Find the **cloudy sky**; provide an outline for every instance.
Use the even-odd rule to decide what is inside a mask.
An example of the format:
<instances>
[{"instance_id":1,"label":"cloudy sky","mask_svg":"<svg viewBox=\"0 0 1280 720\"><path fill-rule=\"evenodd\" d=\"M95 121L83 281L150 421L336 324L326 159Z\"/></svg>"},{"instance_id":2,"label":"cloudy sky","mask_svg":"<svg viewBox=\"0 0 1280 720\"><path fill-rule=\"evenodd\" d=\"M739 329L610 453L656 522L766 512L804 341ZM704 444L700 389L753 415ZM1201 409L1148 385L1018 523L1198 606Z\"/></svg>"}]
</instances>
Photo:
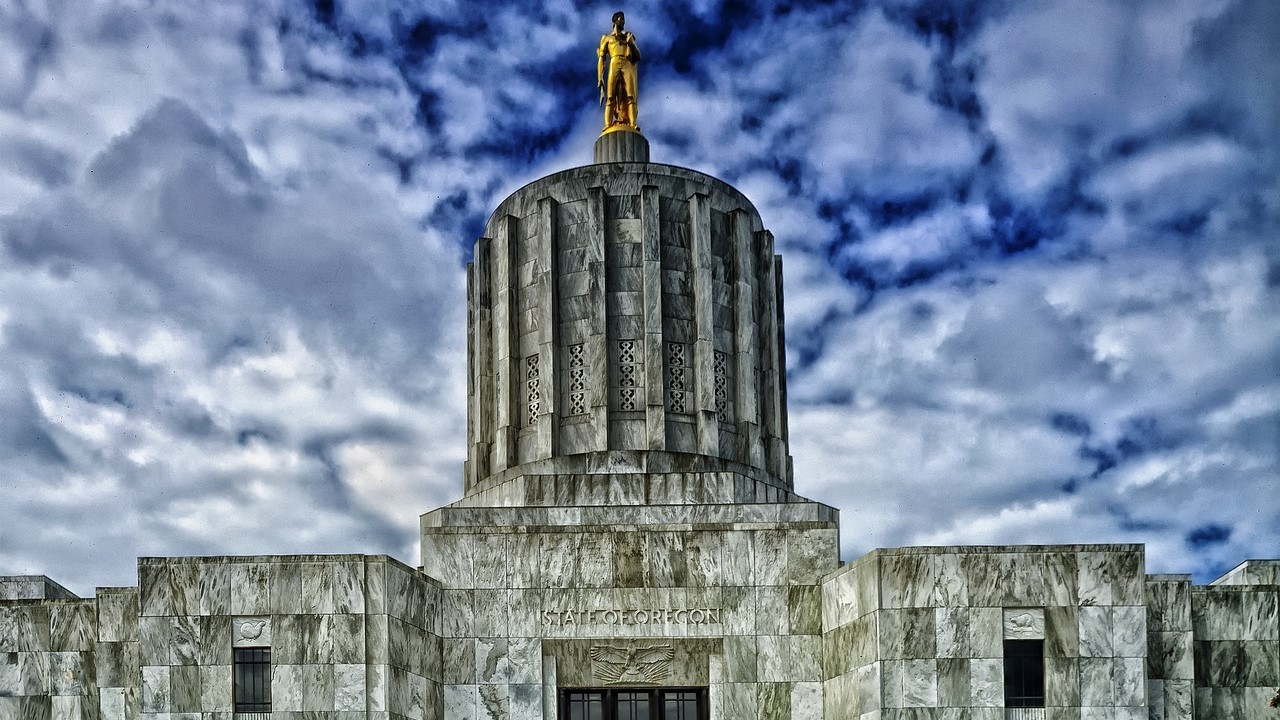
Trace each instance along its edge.
<instances>
[{"instance_id":1,"label":"cloudy sky","mask_svg":"<svg viewBox=\"0 0 1280 720\"><path fill-rule=\"evenodd\" d=\"M731 182L753 198L784 255L792 444L799 492L841 508L844 559L876 547L927 544L1146 542L1149 572L1192 572L1203 582L1249 557L1280 557L1280 2L1272 0L1135 0L772 2L644 0L623 5L641 48L641 121L657 161L697 168ZM566 2L487 4L469 0L176 2L0 1L0 574L46 573L78 592L136 582L136 555L384 551L415 565L417 514L459 496L464 424L464 263L489 211L511 190L543 174L586 163L601 120L594 99L595 46L616 4Z\"/></svg>"}]
</instances>

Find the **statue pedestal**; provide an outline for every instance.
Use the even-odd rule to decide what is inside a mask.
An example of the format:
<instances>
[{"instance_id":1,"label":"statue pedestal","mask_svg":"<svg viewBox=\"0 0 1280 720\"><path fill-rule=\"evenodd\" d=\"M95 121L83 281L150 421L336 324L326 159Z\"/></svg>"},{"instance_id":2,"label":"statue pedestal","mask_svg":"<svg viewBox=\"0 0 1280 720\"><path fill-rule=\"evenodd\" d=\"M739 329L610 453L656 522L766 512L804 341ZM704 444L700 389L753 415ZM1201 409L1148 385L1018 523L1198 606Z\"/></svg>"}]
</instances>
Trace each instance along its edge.
<instances>
[{"instance_id":1,"label":"statue pedestal","mask_svg":"<svg viewBox=\"0 0 1280 720\"><path fill-rule=\"evenodd\" d=\"M603 133L596 141L594 147L594 163L631 162L649 162L649 145L646 138L637 131L628 129L618 129Z\"/></svg>"}]
</instances>

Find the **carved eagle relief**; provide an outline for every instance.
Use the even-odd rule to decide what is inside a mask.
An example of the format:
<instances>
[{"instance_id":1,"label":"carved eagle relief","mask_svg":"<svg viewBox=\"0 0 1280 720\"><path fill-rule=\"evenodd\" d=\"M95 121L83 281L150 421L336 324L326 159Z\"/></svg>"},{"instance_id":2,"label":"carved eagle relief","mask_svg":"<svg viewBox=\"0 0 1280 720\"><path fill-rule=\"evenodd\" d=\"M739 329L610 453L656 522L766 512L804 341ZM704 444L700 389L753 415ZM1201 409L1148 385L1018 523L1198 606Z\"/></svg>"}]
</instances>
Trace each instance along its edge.
<instances>
[{"instance_id":1,"label":"carved eagle relief","mask_svg":"<svg viewBox=\"0 0 1280 720\"><path fill-rule=\"evenodd\" d=\"M672 646L666 645L639 647L632 645L621 647L599 645L591 647L590 656L593 661L592 670L594 679L605 684L659 684L670 675L674 651Z\"/></svg>"}]
</instances>

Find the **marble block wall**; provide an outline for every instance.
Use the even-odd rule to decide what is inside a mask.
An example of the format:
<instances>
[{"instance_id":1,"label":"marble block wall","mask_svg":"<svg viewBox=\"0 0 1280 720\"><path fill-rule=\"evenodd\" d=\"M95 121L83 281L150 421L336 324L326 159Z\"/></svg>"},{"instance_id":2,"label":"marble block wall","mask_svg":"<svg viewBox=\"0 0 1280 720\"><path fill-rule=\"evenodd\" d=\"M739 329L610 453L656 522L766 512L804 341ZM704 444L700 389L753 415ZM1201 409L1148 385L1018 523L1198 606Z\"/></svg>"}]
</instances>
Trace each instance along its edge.
<instances>
[{"instance_id":1,"label":"marble block wall","mask_svg":"<svg viewBox=\"0 0 1280 720\"><path fill-rule=\"evenodd\" d=\"M1225 720L1250 720L1276 715L1277 711L1268 708L1268 703L1280 686L1280 628L1277 611L1279 586L1275 585L1224 585L1191 587L1190 606L1194 637L1195 717Z\"/></svg>"},{"instance_id":2,"label":"marble block wall","mask_svg":"<svg viewBox=\"0 0 1280 720\"><path fill-rule=\"evenodd\" d=\"M429 720L441 717L439 628L441 623L438 586L418 572L381 555L192 558L143 558L139 560L138 647L141 676L141 720L223 720L232 714L232 647L271 647L272 717L299 720L353 720L362 718Z\"/></svg>"},{"instance_id":3,"label":"marble block wall","mask_svg":"<svg viewBox=\"0 0 1280 720\"><path fill-rule=\"evenodd\" d=\"M94 662L98 631L95 599L11 599L0 605L0 720L98 720L98 676Z\"/></svg>"},{"instance_id":4,"label":"marble block wall","mask_svg":"<svg viewBox=\"0 0 1280 720\"><path fill-rule=\"evenodd\" d=\"M1142 547L1133 545L911 548L874 551L827 578L822 585L824 649L823 664L827 719L908 717L915 718L967 717L976 720L1004 718L1003 641L1011 614L1033 618L1044 643L1046 695L1044 717L1077 720L1146 718L1145 664L1147 636Z\"/></svg>"},{"instance_id":5,"label":"marble block wall","mask_svg":"<svg viewBox=\"0 0 1280 720\"><path fill-rule=\"evenodd\" d=\"M1191 604L1191 575L1149 575L1146 582L1146 596L1148 639L1147 669L1149 717L1153 720L1190 720L1194 717L1193 708L1195 673L1193 658L1193 630Z\"/></svg>"},{"instance_id":6,"label":"marble block wall","mask_svg":"<svg viewBox=\"0 0 1280 720\"><path fill-rule=\"evenodd\" d=\"M367 672L373 674L381 663L381 642L377 638L386 617L386 668L387 677L385 706L391 720L402 718L431 720L443 717L443 656L441 638L443 627L443 600L439 583L418 571L388 559L366 565L370 587L376 590L368 596L375 597L378 582L385 582L385 603L380 606L375 603L368 607L369 653ZM382 701L371 694L368 705L370 719L381 716L375 706ZM376 687L377 683L369 682L369 688Z\"/></svg>"},{"instance_id":7,"label":"marble block wall","mask_svg":"<svg viewBox=\"0 0 1280 720\"><path fill-rule=\"evenodd\" d=\"M819 578L837 567L837 533L832 509L812 503L765 505L543 508L443 508L423 517L423 572L441 580L444 611L443 643L446 717L452 720L526 720L555 717L556 688L609 684L591 676L590 648L670 647L674 657L667 680L709 686L712 719L818 720L822 717Z\"/></svg>"},{"instance_id":8,"label":"marble block wall","mask_svg":"<svg viewBox=\"0 0 1280 720\"><path fill-rule=\"evenodd\" d=\"M11 583L25 597L0 600L0 720L231 720L231 648L246 643L273 648L273 720L527 720L556 717L556 688L624 686L599 654L651 650L669 654L658 685L708 687L712 720L772 719L1121 720L1241 720L1274 716L1267 703L1280 683L1280 586L1267 582L1271 561L1251 561L1209 586L1193 586L1189 575L1143 575L1142 547L1121 545L882 549L837 568L835 511L813 502L770 504L478 508L454 505L423 516L423 558L432 577L383 556L286 556L231 558L144 558L139 561L140 588L97 588L95 598L79 599L40 578ZM1045 639L1046 709L1007 711L1003 706L1002 641L1013 629Z\"/></svg>"},{"instance_id":9,"label":"marble block wall","mask_svg":"<svg viewBox=\"0 0 1280 720\"><path fill-rule=\"evenodd\" d=\"M96 589L97 607L97 642L94 653L99 696L98 707L100 720L139 720L141 691L140 655L138 637L138 624L140 609L138 588L101 588Z\"/></svg>"}]
</instances>

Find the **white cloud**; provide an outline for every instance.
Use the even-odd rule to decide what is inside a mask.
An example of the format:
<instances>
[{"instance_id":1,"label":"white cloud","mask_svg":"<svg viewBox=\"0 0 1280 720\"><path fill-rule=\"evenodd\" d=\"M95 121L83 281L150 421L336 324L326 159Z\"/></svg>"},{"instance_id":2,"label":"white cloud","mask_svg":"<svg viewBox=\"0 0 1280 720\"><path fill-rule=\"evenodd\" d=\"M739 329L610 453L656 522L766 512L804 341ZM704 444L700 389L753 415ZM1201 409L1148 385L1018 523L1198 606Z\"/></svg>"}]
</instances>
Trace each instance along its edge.
<instances>
[{"instance_id":1,"label":"white cloud","mask_svg":"<svg viewBox=\"0 0 1280 720\"><path fill-rule=\"evenodd\" d=\"M1001 264L981 271L987 282L947 290L935 285L879 294L874 304L830 332L822 359L791 381L793 452L802 489L858 518L845 539L847 552L900 544L1101 541L1151 542L1153 564L1201 572L1249 553L1273 553L1280 498L1273 490L1280 473L1280 448L1274 443L1280 415L1274 353L1280 342L1276 289L1267 285L1266 264L1256 247L1216 245L1214 252L1195 261L1135 251L1102 262ZM1114 449L1142 418L1153 418L1167 440L1091 480L1094 463L1080 454L1082 444ZM1189 530L1214 521L1235 528L1230 543L1210 550L1188 548L1182 538ZM1052 426L1054 412L1085 418L1092 428L1087 438ZM818 403L843 393L851 399L836 407ZM1229 510L1248 497L1249 513Z\"/></svg>"},{"instance_id":2,"label":"white cloud","mask_svg":"<svg viewBox=\"0 0 1280 720\"><path fill-rule=\"evenodd\" d=\"M815 96L810 106L814 127L808 158L818 182L827 189L854 189L879 195L913 194L925 185L969 172L981 153L981 145L965 126L964 119L934 104L929 98L932 74L930 49L874 12L865 15L833 57L825 58L814 69L808 92Z\"/></svg>"},{"instance_id":3,"label":"white cloud","mask_svg":"<svg viewBox=\"0 0 1280 720\"><path fill-rule=\"evenodd\" d=\"M978 83L981 100L988 113L988 126L998 142L1016 192L1034 196L1063 181L1079 158L1094 156L1122 137L1153 132L1180 118L1207 93L1188 73L1186 63L1196 22L1218 15L1224 2L1127 3L1098 0L1081 1L1026 3L986 27L973 49L984 69Z\"/></svg>"},{"instance_id":4,"label":"white cloud","mask_svg":"<svg viewBox=\"0 0 1280 720\"><path fill-rule=\"evenodd\" d=\"M11 572L49 572L83 593L96 584L129 584L137 555L223 552L370 551L414 560L416 520L388 504L376 487L395 487L399 502L425 509L446 499L457 487L461 459L462 271L456 246L417 225L422 203L407 213L378 147L415 148L411 99L378 59L357 60L273 40L258 10L221 5L209 12L129 15L129 34L110 35L122 19L105 10L49 15L58 51L44 59L22 107L0 111L15 133L67 154L71 172L0 207L2 337L0 450L6 468L0 524L0 566ZM341 92L302 77L299 68L324 56L326 71L360 76L364 85ZM375 476L353 457L370 447L388 447ZM265 62L256 81L239 39L250 35Z\"/></svg>"},{"instance_id":5,"label":"white cloud","mask_svg":"<svg viewBox=\"0 0 1280 720\"><path fill-rule=\"evenodd\" d=\"M686 53L690 38L655 2L627 9L642 46L642 121L657 161L687 165L733 181L754 201L785 256L793 446L799 491L842 507L846 554L878 545L1122 540L1148 542L1151 569L1209 572L1245 557L1279 553L1277 416L1276 221L1274 70L1265 30L1275 4L1089 2L979 9L977 39L928 37L901 20L907 9L796 8L731 29L723 46ZM594 44L612 9L581 14L564 1L537 13L454 4L339 3L336 35L293 3L0 7L0 461L0 570L50 573L84 592L94 583L131 583L133 556L216 552L387 551L413 563L415 514L457 496L463 407L462 226L474 227L503 194L543 174L585 162L601 120L596 106L566 107L564 82L594 82ZM420 59L406 59L397 43L419 19L437 44ZM1004 258L999 233L1043 231L1040 246ZM503 141L567 130L566 136L507 158ZM1231 528L1228 540L1191 548L1186 534L1209 523ZM935 97L973 89L978 113L963 118ZM893 218L878 217L886 198L933 198ZM898 288L899 274L923 262L943 271ZM1077 187L1066 200L1045 190Z\"/></svg>"},{"instance_id":6,"label":"white cloud","mask_svg":"<svg viewBox=\"0 0 1280 720\"><path fill-rule=\"evenodd\" d=\"M991 220L988 210L984 205L948 203L934 211L918 216L903 224L877 231L871 227L865 227L866 238L862 242L842 248L843 253L863 264L879 268L890 274L899 274L914 264L943 264L970 249L974 237L985 237L990 233Z\"/></svg>"}]
</instances>

